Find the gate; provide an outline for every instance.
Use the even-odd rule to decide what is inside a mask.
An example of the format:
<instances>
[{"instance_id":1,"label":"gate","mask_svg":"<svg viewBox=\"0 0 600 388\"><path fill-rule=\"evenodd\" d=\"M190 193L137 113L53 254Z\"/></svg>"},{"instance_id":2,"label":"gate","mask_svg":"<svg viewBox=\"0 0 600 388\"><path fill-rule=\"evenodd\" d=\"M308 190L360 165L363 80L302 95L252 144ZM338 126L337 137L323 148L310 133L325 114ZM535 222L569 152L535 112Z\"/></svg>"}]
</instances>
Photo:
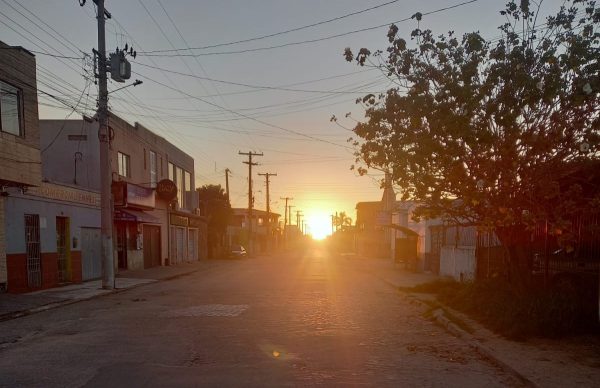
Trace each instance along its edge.
<instances>
[{"instance_id":1,"label":"gate","mask_svg":"<svg viewBox=\"0 0 600 388\"><path fill-rule=\"evenodd\" d=\"M25 222L25 233L26 249L27 265L28 287L33 288L39 288L42 284L41 264L40 241L40 226L39 215L24 214Z\"/></svg>"},{"instance_id":2,"label":"gate","mask_svg":"<svg viewBox=\"0 0 600 388\"><path fill-rule=\"evenodd\" d=\"M101 235L100 228L85 228L81 227L81 242L82 264L82 277L84 281L93 279L97 279L102 276L101 253Z\"/></svg>"},{"instance_id":3,"label":"gate","mask_svg":"<svg viewBox=\"0 0 600 388\"><path fill-rule=\"evenodd\" d=\"M58 282L62 283L70 281L69 255L70 251L70 246L68 236L68 218L64 217L56 217L56 234L58 278Z\"/></svg>"}]
</instances>

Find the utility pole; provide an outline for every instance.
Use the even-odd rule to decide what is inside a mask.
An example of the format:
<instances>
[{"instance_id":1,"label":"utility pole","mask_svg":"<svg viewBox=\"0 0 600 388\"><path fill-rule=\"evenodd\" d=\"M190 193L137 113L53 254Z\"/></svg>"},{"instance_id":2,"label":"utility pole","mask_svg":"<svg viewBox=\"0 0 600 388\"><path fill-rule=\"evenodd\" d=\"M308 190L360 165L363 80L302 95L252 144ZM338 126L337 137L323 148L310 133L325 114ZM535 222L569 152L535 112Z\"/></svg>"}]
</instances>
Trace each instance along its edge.
<instances>
[{"instance_id":1,"label":"utility pole","mask_svg":"<svg viewBox=\"0 0 600 388\"><path fill-rule=\"evenodd\" d=\"M288 228L287 230L288 218L288 201L294 199L291 197L286 197L282 198L280 197L281 200L285 200L284 219L284 239L286 242L287 244L287 236Z\"/></svg>"},{"instance_id":2,"label":"utility pole","mask_svg":"<svg viewBox=\"0 0 600 388\"><path fill-rule=\"evenodd\" d=\"M94 0L97 6L98 48L97 52L98 60L98 72L99 86L98 109L97 113L99 125L100 161L101 199L101 234L102 284L102 289L115 289L114 253L113 238L113 215L111 195L112 173L110 154L110 136L108 124L108 101L107 78L107 63L105 41L105 17L109 18L112 16L105 9L104 0Z\"/></svg>"},{"instance_id":3,"label":"utility pole","mask_svg":"<svg viewBox=\"0 0 600 388\"><path fill-rule=\"evenodd\" d=\"M227 168L225 169L226 185L226 195L227 201L230 205L229 185L229 174L231 171L231 170Z\"/></svg>"},{"instance_id":4,"label":"utility pole","mask_svg":"<svg viewBox=\"0 0 600 388\"><path fill-rule=\"evenodd\" d=\"M269 186L270 182L269 178L272 176L277 176L277 174L275 173L258 173L259 176L265 176L266 184L266 199L267 221L267 250L271 249L270 248L271 243L271 223L270 202L270 191Z\"/></svg>"},{"instance_id":5,"label":"utility pole","mask_svg":"<svg viewBox=\"0 0 600 388\"><path fill-rule=\"evenodd\" d=\"M296 224L301 231L300 227L301 225L300 220L302 216L302 211L298 210L297 212L296 210Z\"/></svg>"},{"instance_id":6,"label":"utility pole","mask_svg":"<svg viewBox=\"0 0 600 388\"><path fill-rule=\"evenodd\" d=\"M245 153L239 151L238 154L248 156L248 161L243 163L248 165L249 169L248 182L248 217L249 221L248 223L249 227L248 231L249 245L248 247L251 254L253 253L252 226L252 215L253 205L252 182L252 166L259 164L252 161L252 156L263 156L263 153L253 153L252 151Z\"/></svg>"}]
</instances>

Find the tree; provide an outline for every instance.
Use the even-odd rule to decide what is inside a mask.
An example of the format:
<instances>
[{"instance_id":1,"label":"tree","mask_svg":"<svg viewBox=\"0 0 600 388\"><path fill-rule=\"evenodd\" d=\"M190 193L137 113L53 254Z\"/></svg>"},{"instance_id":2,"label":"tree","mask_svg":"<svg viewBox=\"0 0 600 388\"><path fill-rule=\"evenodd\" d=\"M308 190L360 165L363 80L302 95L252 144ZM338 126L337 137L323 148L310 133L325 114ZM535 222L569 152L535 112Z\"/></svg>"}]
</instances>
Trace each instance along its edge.
<instances>
[{"instance_id":1,"label":"tree","mask_svg":"<svg viewBox=\"0 0 600 388\"><path fill-rule=\"evenodd\" d=\"M210 252L214 252L216 247L220 247L232 216L232 210L224 190L220 185L205 185L198 189L199 199L201 204L202 214L208 217L208 244Z\"/></svg>"},{"instance_id":2,"label":"tree","mask_svg":"<svg viewBox=\"0 0 600 388\"><path fill-rule=\"evenodd\" d=\"M363 47L356 56L347 47L344 56L364 67L379 58L378 66L397 86L378 96L370 94L357 101L366 107L366 120L354 127L357 169L363 174L371 166L391 172L402 198L420 201L417 217L441 217L457 223L492 227L515 260L514 247L524 230L544 221L568 240L568 219L599 208L598 190L585 190L581 188L598 181L597 173L581 182L570 179L576 171L588 168L600 159L599 71L600 11L593 1L569 0L543 23L538 17L541 4L534 8L527 0L509 2L501 13L508 21L500 26L501 38L487 41L477 31L458 38L453 32L437 36L430 30L414 29L408 41L398 36L398 27L391 25L387 35L389 46L386 52L371 52ZM413 18L420 22L423 15L416 13Z\"/></svg>"},{"instance_id":3,"label":"tree","mask_svg":"<svg viewBox=\"0 0 600 388\"><path fill-rule=\"evenodd\" d=\"M343 230L344 230L351 226L352 224L352 219L343 211L339 213L337 213L334 217L334 226L336 227L336 231L338 227Z\"/></svg>"}]
</instances>

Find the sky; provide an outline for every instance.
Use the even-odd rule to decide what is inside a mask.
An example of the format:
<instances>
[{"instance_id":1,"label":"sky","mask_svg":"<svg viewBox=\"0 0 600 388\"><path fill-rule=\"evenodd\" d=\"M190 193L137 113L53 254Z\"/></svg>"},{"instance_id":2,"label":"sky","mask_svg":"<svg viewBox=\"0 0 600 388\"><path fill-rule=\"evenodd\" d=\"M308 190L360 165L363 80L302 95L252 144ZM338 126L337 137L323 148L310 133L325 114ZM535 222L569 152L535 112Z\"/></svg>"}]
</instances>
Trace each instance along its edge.
<instances>
[{"instance_id":1,"label":"sky","mask_svg":"<svg viewBox=\"0 0 600 388\"><path fill-rule=\"evenodd\" d=\"M225 168L230 169L230 198L234 207L247 207L248 169L240 152L264 153L253 159L260 164L253 168L255 208L266 209L265 179L255 173L277 173L270 180L271 210L283 215L285 201L279 198L291 197L292 212L301 211L314 234L327 232L331 213L345 211L354 221L356 202L381 200L380 172L374 170L364 177L349 169L354 163L353 149L348 140L356 123L364 119L364 109L354 101L367 94L383 92L392 86L379 70L344 61L343 49L367 47L372 51L387 48L386 33L390 24L408 18L417 12L440 11L423 17L419 27L440 34L451 30L461 34L479 30L485 38L499 37L498 26L505 21L498 13L507 0L361 0L231 0L209 1L185 0L106 0L106 8L112 15L106 26L107 52L129 45L137 51L136 59L131 58L132 79L126 84L109 81L109 92L140 79L144 84L109 93L109 108L130 123L139 122L194 157L196 186L225 183ZM77 0L0 0L0 39L11 45L20 45L36 53L38 69L38 88L53 94L69 105L78 107L76 111L40 93L40 119L79 119L82 113L92 116L96 108L97 86L84 75L92 73L91 60L83 55L98 47L94 3L90 0L82 7ZM413 19L398 23L399 35L408 38L418 22ZM545 0L542 13L554 12L562 0Z\"/></svg>"}]
</instances>

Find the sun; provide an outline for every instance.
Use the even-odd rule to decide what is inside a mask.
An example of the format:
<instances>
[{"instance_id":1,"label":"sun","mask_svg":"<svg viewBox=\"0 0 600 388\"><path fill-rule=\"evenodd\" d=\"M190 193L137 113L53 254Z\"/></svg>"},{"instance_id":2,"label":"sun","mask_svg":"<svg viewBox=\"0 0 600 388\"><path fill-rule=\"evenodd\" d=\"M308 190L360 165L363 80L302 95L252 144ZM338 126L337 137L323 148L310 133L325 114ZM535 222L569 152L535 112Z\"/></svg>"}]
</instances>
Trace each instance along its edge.
<instances>
[{"instance_id":1,"label":"sun","mask_svg":"<svg viewBox=\"0 0 600 388\"><path fill-rule=\"evenodd\" d=\"M318 214L309 216L307 220L308 230L309 234L315 239L320 240L324 239L331 234L331 216L324 214Z\"/></svg>"}]
</instances>

